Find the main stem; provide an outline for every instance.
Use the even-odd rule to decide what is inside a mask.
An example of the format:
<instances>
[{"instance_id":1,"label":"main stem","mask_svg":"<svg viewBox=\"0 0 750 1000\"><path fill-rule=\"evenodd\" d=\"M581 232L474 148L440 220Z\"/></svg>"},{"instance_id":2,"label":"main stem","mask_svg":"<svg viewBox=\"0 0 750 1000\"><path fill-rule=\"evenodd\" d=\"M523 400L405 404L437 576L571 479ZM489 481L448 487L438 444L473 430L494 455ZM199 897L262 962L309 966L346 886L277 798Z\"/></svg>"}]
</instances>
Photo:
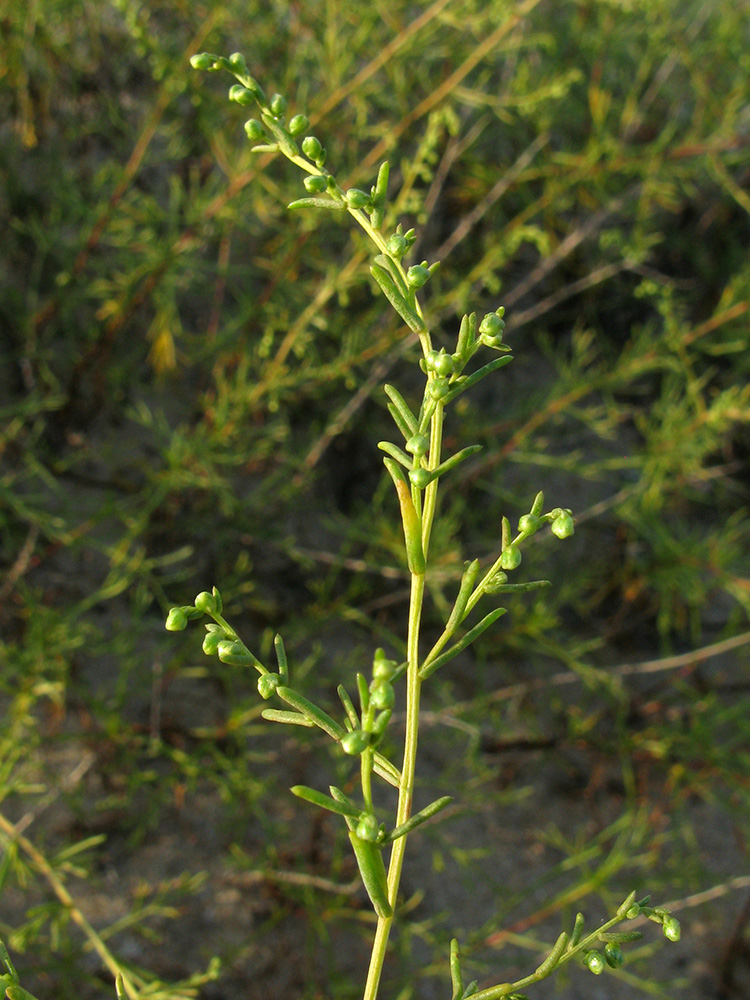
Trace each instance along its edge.
<instances>
[{"instance_id":1,"label":"main stem","mask_svg":"<svg viewBox=\"0 0 750 1000\"><path fill-rule=\"evenodd\" d=\"M396 826L403 824L411 815L418 740L421 681L419 674L419 637L425 585L425 574L412 574L411 581L407 643L407 672L405 740L396 822ZM388 872L388 893L393 915L379 918L374 939L363 1000L376 1000L390 932L393 922L408 836L404 836L394 841ZM431 530L436 510L438 481L433 481L427 488L422 509L422 541L425 558L428 554ZM435 468L440 462L442 440L443 406L438 405L431 421L430 467Z\"/></svg>"},{"instance_id":2,"label":"main stem","mask_svg":"<svg viewBox=\"0 0 750 1000\"><path fill-rule=\"evenodd\" d=\"M419 708L421 681L419 677L419 634L425 582L424 574L413 574L411 580L407 650L407 692L404 755L397 811L396 826L403 824L411 815L418 738ZM376 1000L391 927L394 919L392 914L390 917L379 917L374 940L363 1000ZM407 837L403 836L394 842L388 872L388 894L392 909L395 912Z\"/></svg>"}]
</instances>

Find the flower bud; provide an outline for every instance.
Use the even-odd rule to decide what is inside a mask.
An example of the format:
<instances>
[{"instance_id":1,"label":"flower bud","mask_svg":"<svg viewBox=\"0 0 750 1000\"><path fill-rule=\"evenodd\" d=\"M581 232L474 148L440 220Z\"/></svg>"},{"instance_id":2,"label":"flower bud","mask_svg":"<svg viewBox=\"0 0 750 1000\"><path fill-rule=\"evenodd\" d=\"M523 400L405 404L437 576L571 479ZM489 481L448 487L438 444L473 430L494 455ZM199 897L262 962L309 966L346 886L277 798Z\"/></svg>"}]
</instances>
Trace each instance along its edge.
<instances>
[{"instance_id":1,"label":"flower bud","mask_svg":"<svg viewBox=\"0 0 750 1000\"><path fill-rule=\"evenodd\" d=\"M570 513L563 511L551 522L551 531L557 538L562 539L570 537L574 532L574 523Z\"/></svg>"},{"instance_id":2,"label":"flower bud","mask_svg":"<svg viewBox=\"0 0 750 1000\"><path fill-rule=\"evenodd\" d=\"M277 93L272 96L270 103L270 109L273 116L278 119L284 115L287 107L287 101L282 95Z\"/></svg>"},{"instance_id":3,"label":"flower bud","mask_svg":"<svg viewBox=\"0 0 750 1000\"><path fill-rule=\"evenodd\" d=\"M532 532L536 531L539 525L539 518L532 514L526 514L519 517L518 530L521 533L531 534Z\"/></svg>"},{"instance_id":4,"label":"flower bud","mask_svg":"<svg viewBox=\"0 0 750 1000\"><path fill-rule=\"evenodd\" d=\"M215 596L208 592L201 592L196 596L194 603L196 609L206 614L213 614L219 612L218 602Z\"/></svg>"},{"instance_id":5,"label":"flower bud","mask_svg":"<svg viewBox=\"0 0 750 1000\"><path fill-rule=\"evenodd\" d=\"M389 680L395 672L396 666L396 662L387 658L382 648L378 648L375 653L373 664L373 678L376 680Z\"/></svg>"},{"instance_id":6,"label":"flower bud","mask_svg":"<svg viewBox=\"0 0 750 1000\"><path fill-rule=\"evenodd\" d=\"M297 114L289 121L288 129L291 135L296 137L306 131L309 126L309 120L304 114Z\"/></svg>"},{"instance_id":7,"label":"flower bud","mask_svg":"<svg viewBox=\"0 0 750 1000\"><path fill-rule=\"evenodd\" d=\"M317 194L325 192L328 186L327 177L320 175L312 175L305 177L303 182L307 191L312 194Z\"/></svg>"},{"instance_id":8,"label":"flower bud","mask_svg":"<svg viewBox=\"0 0 750 1000\"><path fill-rule=\"evenodd\" d=\"M401 234L395 233L387 240L386 248L389 254L396 259L401 259L410 247L407 241Z\"/></svg>"},{"instance_id":9,"label":"flower bud","mask_svg":"<svg viewBox=\"0 0 750 1000\"><path fill-rule=\"evenodd\" d=\"M236 73L245 74L247 73L247 67L245 59L242 53L236 52L229 56L229 64L232 71Z\"/></svg>"},{"instance_id":10,"label":"flower bud","mask_svg":"<svg viewBox=\"0 0 750 1000\"><path fill-rule=\"evenodd\" d=\"M265 132L261 123L261 122L255 119L250 119L244 123L244 128L247 136L250 140L255 142L260 141L266 138Z\"/></svg>"},{"instance_id":11,"label":"flower bud","mask_svg":"<svg viewBox=\"0 0 750 1000\"><path fill-rule=\"evenodd\" d=\"M432 476L430 472L423 468L418 468L409 471L409 479L414 486L419 489L423 489L427 487L432 480Z\"/></svg>"},{"instance_id":12,"label":"flower bud","mask_svg":"<svg viewBox=\"0 0 750 1000\"><path fill-rule=\"evenodd\" d=\"M314 136L307 136L302 143L302 150L305 156L312 161L317 162L323 152L322 146L319 140Z\"/></svg>"},{"instance_id":13,"label":"flower bud","mask_svg":"<svg viewBox=\"0 0 750 1000\"><path fill-rule=\"evenodd\" d=\"M211 69L218 57L214 54L206 52L195 54L191 57L190 62L192 68L204 71Z\"/></svg>"},{"instance_id":14,"label":"flower bud","mask_svg":"<svg viewBox=\"0 0 750 1000\"><path fill-rule=\"evenodd\" d=\"M353 188L346 191L346 201L351 208L358 209L362 209L370 203L370 196L365 192L359 189Z\"/></svg>"},{"instance_id":15,"label":"flower bud","mask_svg":"<svg viewBox=\"0 0 750 1000\"><path fill-rule=\"evenodd\" d=\"M427 388L427 393L432 399L439 400L443 398L448 393L450 388L447 378L440 376L429 382Z\"/></svg>"},{"instance_id":16,"label":"flower bud","mask_svg":"<svg viewBox=\"0 0 750 1000\"><path fill-rule=\"evenodd\" d=\"M429 440L427 436L422 434L416 433L409 438L405 444L405 449L411 454L420 457L427 453L429 449Z\"/></svg>"},{"instance_id":17,"label":"flower bud","mask_svg":"<svg viewBox=\"0 0 750 1000\"><path fill-rule=\"evenodd\" d=\"M370 689L370 703L375 710L379 711L392 709L395 702L395 695L392 685L386 680L378 680Z\"/></svg>"},{"instance_id":18,"label":"flower bud","mask_svg":"<svg viewBox=\"0 0 750 1000\"><path fill-rule=\"evenodd\" d=\"M168 613L165 625L166 629L172 631L180 631L185 629L188 623L188 618L184 607L172 607Z\"/></svg>"},{"instance_id":19,"label":"flower bud","mask_svg":"<svg viewBox=\"0 0 750 1000\"><path fill-rule=\"evenodd\" d=\"M679 921L675 918L669 915L664 921L662 929L665 937L672 942L676 942L680 940L681 934L681 929Z\"/></svg>"},{"instance_id":20,"label":"flower bud","mask_svg":"<svg viewBox=\"0 0 750 1000\"><path fill-rule=\"evenodd\" d=\"M442 350L433 361L433 370L440 376L450 376L454 370L453 358Z\"/></svg>"},{"instance_id":21,"label":"flower bud","mask_svg":"<svg viewBox=\"0 0 750 1000\"><path fill-rule=\"evenodd\" d=\"M585 954L584 963L591 972L596 975L602 974L605 968L605 961L600 952L593 950Z\"/></svg>"},{"instance_id":22,"label":"flower bud","mask_svg":"<svg viewBox=\"0 0 750 1000\"><path fill-rule=\"evenodd\" d=\"M282 682L282 679L278 673L268 673L260 676L257 682L257 688L261 696L265 700L270 699Z\"/></svg>"},{"instance_id":23,"label":"flower bud","mask_svg":"<svg viewBox=\"0 0 750 1000\"><path fill-rule=\"evenodd\" d=\"M607 964L612 968L618 968L624 964L624 956L621 948L619 944L614 942L608 942L605 946L604 953Z\"/></svg>"},{"instance_id":24,"label":"flower bud","mask_svg":"<svg viewBox=\"0 0 750 1000\"><path fill-rule=\"evenodd\" d=\"M207 632L202 645L203 652L207 655L214 655L218 653L218 648L220 643L225 640L225 635L223 629L218 629Z\"/></svg>"},{"instance_id":25,"label":"flower bud","mask_svg":"<svg viewBox=\"0 0 750 1000\"><path fill-rule=\"evenodd\" d=\"M514 570L519 566L522 560L522 555L519 549L516 545L510 544L502 553L500 563L503 570Z\"/></svg>"},{"instance_id":26,"label":"flower bud","mask_svg":"<svg viewBox=\"0 0 750 1000\"><path fill-rule=\"evenodd\" d=\"M430 276L428 268L422 265L413 265L407 270L406 277L407 282L411 288L418 289L424 286Z\"/></svg>"},{"instance_id":27,"label":"flower bud","mask_svg":"<svg viewBox=\"0 0 750 1000\"><path fill-rule=\"evenodd\" d=\"M479 327L479 334L491 337L496 337L501 334L504 328L504 321L494 313L486 314L482 320Z\"/></svg>"},{"instance_id":28,"label":"flower bud","mask_svg":"<svg viewBox=\"0 0 750 1000\"><path fill-rule=\"evenodd\" d=\"M346 734L340 739L341 746L345 753L353 756L361 754L370 745L370 734L361 730L355 730Z\"/></svg>"},{"instance_id":29,"label":"flower bud","mask_svg":"<svg viewBox=\"0 0 750 1000\"><path fill-rule=\"evenodd\" d=\"M363 815L357 824L355 832L360 839L370 843L375 843L377 839L379 831L379 827L376 819L374 815L368 813Z\"/></svg>"},{"instance_id":30,"label":"flower bud","mask_svg":"<svg viewBox=\"0 0 750 1000\"><path fill-rule=\"evenodd\" d=\"M229 100L233 101L243 106L253 105L254 101L254 97L252 91L240 84L233 84L229 90Z\"/></svg>"}]
</instances>

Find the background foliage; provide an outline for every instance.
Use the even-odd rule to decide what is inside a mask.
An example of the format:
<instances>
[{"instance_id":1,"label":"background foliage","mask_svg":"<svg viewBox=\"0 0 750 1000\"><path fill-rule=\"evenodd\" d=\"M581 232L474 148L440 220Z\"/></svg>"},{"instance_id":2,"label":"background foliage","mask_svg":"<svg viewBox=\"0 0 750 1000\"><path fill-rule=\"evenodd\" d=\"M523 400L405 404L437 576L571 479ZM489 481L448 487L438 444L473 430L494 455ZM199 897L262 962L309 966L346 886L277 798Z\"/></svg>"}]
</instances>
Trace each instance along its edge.
<instances>
[{"instance_id":1,"label":"background foliage","mask_svg":"<svg viewBox=\"0 0 750 1000\"><path fill-rule=\"evenodd\" d=\"M380 643L399 652L406 595L399 525L375 446L388 423L379 386L387 378L408 393L403 332L372 289L362 237L334 219L287 213L301 180L281 159L253 158L222 82L189 71L191 53L244 51L251 73L311 117L340 178L367 188L382 157L390 158L400 217L420 231L416 259L443 260L427 304L447 343L462 311L506 305L514 365L463 405L464 437L486 445L447 497L437 547L445 572L430 584L435 609L445 607L464 555L492 549L502 516L522 514L540 486L577 514L576 553L539 544L538 568L556 587L512 606L495 638L430 689L423 797L463 789L451 815L422 834L405 883L412 921L395 946L386 993L400 998L445 995L447 938L458 930L475 977L516 970L586 894L590 918L644 880L673 899L687 932L677 964L660 955L618 971L617 997L742 996L747 984L748 658L749 567L750 11L745 0L482 0L366 4L92 0L4 3L0 20L0 206L4 234L0 289L0 557L2 846L0 931L38 996L111 997L111 976L85 945L75 913L83 913L122 960L169 982L199 976L215 953L224 964L218 981L153 988L174 996L357 995L367 917L347 854L324 819L315 821L279 790L334 764L315 744L280 744L263 723L252 678L206 667L190 633L181 646L162 630L164 609L217 582L244 637L266 651L277 629L311 686L327 693ZM573 974L575 995L600 983ZM63 905L53 880L67 885L75 905Z\"/></svg>"}]
</instances>

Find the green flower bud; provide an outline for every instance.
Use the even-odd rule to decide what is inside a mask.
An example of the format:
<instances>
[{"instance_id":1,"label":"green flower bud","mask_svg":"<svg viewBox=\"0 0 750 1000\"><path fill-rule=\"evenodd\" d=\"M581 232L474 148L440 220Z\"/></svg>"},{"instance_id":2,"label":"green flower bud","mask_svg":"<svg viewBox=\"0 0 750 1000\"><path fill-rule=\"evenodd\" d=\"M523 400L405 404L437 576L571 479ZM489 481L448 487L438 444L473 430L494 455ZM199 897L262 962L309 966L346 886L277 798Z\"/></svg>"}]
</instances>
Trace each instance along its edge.
<instances>
[{"instance_id":1,"label":"green flower bud","mask_svg":"<svg viewBox=\"0 0 750 1000\"><path fill-rule=\"evenodd\" d=\"M257 688L262 698L266 700L272 697L276 690L282 684L282 679L278 673L268 673L260 676L257 682Z\"/></svg>"},{"instance_id":2,"label":"green flower bud","mask_svg":"<svg viewBox=\"0 0 750 1000\"><path fill-rule=\"evenodd\" d=\"M353 188L346 191L345 197L349 206L355 209L361 209L370 204L370 197L366 192L355 188Z\"/></svg>"},{"instance_id":3,"label":"green flower bud","mask_svg":"<svg viewBox=\"0 0 750 1000\"><path fill-rule=\"evenodd\" d=\"M632 920L637 918L641 913L641 909L640 905L636 903L628 909L625 915L627 920Z\"/></svg>"},{"instance_id":4,"label":"green flower bud","mask_svg":"<svg viewBox=\"0 0 750 1000\"><path fill-rule=\"evenodd\" d=\"M242 53L236 52L229 56L229 64L232 71L236 73L245 74L247 73L247 67L245 59Z\"/></svg>"},{"instance_id":5,"label":"green flower bud","mask_svg":"<svg viewBox=\"0 0 750 1000\"><path fill-rule=\"evenodd\" d=\"M370 734L361 730L355 730L346 734L340 739L341 746L345 753L353 756L361 754L370 745Z\"/></svg>"},{"instance_id":6,"label":"green flower bud","mask_svg":"<svg viewBox=\"0 0 750 1000\"><path fill-rule=\"evenodd\" d=\"M391 236L387 242L386 247L389 254L396 259L401 259L410 247L407 241L401 234L396 233Z\"/></svg>"},{"instance_id":7,"label":"green flower bud","mask_svg":"<svg viewBox=\"0 0 750 1000\"><path fill-rule=\"evenodd\" d=\"M433 478L430 472L423 468L418 468L409 471L409 478L412 484L419 489L423 489L427 487Z\"/></svg>"},{"instance_id":8,"label":"green flower bud","mask_svg":"<svg viewBox=\"0 0 750 1000\"><path fill-rule=\"evenodd\" d=\"M305 156L313 162L317 162L323 152L322 146L318 139L314 136L307 136L302 143L302 150Z\"/></svg>"},{"instance_id":9,"label":"green flower bud","mask_svg":"<svg viewBox=\"0 0 750 1000\"><path fill-rule=\"evenodd\" d=\"M624 956L619 943L609 942L605 946L604 953L607 964L612 968L618 968L624 964Z\"/></svg>"},{"instance_id":10,"label":"green flower bud","mask_svg":"<svg viewBox=\"0 0 750 1000\"><path fill-rule=\"evenodd\" d=\"M319 175L311 175L306 177L305 177L303 182L307 191L312 194L317 194L325 192L328 186L327 179L325 176Z\"/></svg>"},{"instance_id":11,"label":"green flower bud","mask_svg":"<svg viewBox=\"0 0 750 1000\"><path fill-rule=\"evenodd\" d=\"M448 393L450 388L447 378L440 376L428 383L427 392L430 397L436 400L440 400Z\"/></svg>"},{"instance_id":12,"label":"green flower bud","mask_svg":"<svg viewBox=\"0 0 750 1000\"><path fill-rule=\"evenodd\" d=\"M379 831L379 826L374 815L370 814L364 814L359 821L355 831L357 836L362 840L371 843L376 843Z\"/></svg>"},{"instance_id":13,"label":"green flower bud","mask_svg":"<svg viewBox=\"0 0 750 1000\"><path fill-rule=\"evenodd\" d=\"M201 592L196 596L194 603L196 609L207 614L214 614L220 611L216 597L212 593L206 592Z\"/></svg>"},{"instance_id":14,"label":"green flower bud","mask_svg":"<svg viewBox=\"0 0 750 1000\"><path fill-rule=\"evenodd\" d=\"M392 686L387 680L379 680L370 689L370 703L372 707L379 711L392 709L395 702L395 694Z\"/></svg>"},{"instance_id":15,"label":"green flower bud","mask_svg":"<svg viewBox=\"0 0 750 1000\"><path fill-rule=\"evenodd\" d=\"M244 128L247 136L250 140L255 142L263 140L266 138L265 132L261 122L255 119L250 119L244 123Z\"/></svg>"},{"instance_id":16,"label":"green flower bud","mask_svg":"<svg viewBox=\"0 0 750 1000\"><path fill-rule=\"evenodd\" d=\"M669 915L664 921L662 929L665 937L672 942L676 942L680 940L681 936L681 929L679 921L675 918Z\"/></svg>"},{"instance_id":17,"label":"green flower bud","mask_svg":"<svg viewBox=\"0 0 750 1000\"><path fill-rule=\"evenodd\" d=\"M563 511L551 522L551 531L557 538L562 539L570 537L574 532L574 523L570 513Z\"/></svg>"},{"instance_id":18,"label":"green flower bud","mask_svg":"<svg viewBox=\"0 0 750 1000\"><path fill-rule=\"evenodd\" d=\"M223 661L227 658L239 656L245 657L247 655L244 648L243 644L238 640L223 639L217 646L217 652L219 659Z\"/></svg>"},{"instance_id":19,"label":"green flower bud","mask_svg":"<svg viewBox=\"0 0 750 1000\"><path fill-rule=\"evenodd\" d=\"M522 555L519 549L516 545L510 544L502 553L500 563L503 570L514 570L519 566L522 560Z\"/></svg>"},{"instance_id":20,"label":"green flower bud","mask_svg":"<svg viewBox=\"0 0 750 1000\"><path fill-rule=\"evenodd\" d=\"M479 334L494 338L501 334L505 325L503 320L495 313L486 314L481 322L479 328Z\"/></svg>"},{"instance_id":21,"label":"green flower bud","mask_svg":"<svg viewBox=\"0 0 750 1000\"><path fill-rule=\"evenodd\" d=\"M413 265L407 270L406 277L407 282L411 288L418 289L424 286L430 276L428 268L422 265Z\"/></svg>"},{"instance_id":22,"label":"green flower bud","mask_svg":"<svg viewBox=\"0 0 750 1000\"><path fill-rule=\"evenodd\" d=\"M288 129L291 135L296 137L305 132L309 126L309 120L304 114L297 114L289 121Z\"/></svg>"},{"instance_id":23,"label":"green flower bud","mask_svg":"<svg viewBox=\"0 0 750 1000\"><path fill-rule=\"evenodd\" d=\"M450 376L454 370L453 358L442 350L433 361L433 370L440 376Z\"/></svg>"},{"instance_id":24,"label":"green flower bud","mask_svg":"<svg viewBox=\"0 0 750 1000\"><path fill-rule=\"evenodd\" d=\"M240 84L233 84L229 90L229 100L233 101L243 106L253 105L254 101L254 97L252 91Z\"/></svg>"},{"instance_id":25,"label":"green flower bud","mask_svg":"<svg viewBox=\"0 0 750 1000\"><path fill-rule=\"evenodd\" d=\"M396 669L396 662L387 658L382 648L378 648L375 653L373 664L373 678L377 680L390 680Z\"/></svg>"},{"instance_id":26,"label":"green flower bud","mask_svg":"<svg viewBox=\"0 0 750 1000\"><path fill-rule=\"evenodd\" d=\"M185 607L172 607L168 613L165 625L166 629L172 631L180 631L185 629L188 623L188 619Z\"/></svg>"},{"instance_id":27,"label":"green flower bud","mask_svg":"<svg viewBox=\"0 0 750 1000\"><path fill-rule=\"evenodd\" d=\"M225 640L225 635L223 629L215 629L207 632L202 645L203 652L207 655L214 655L218 653L218 648L220 643Z\"/></svg>"},{"instance_id":28,"label":"green flower bud","mask_svg":"<svg viewBox=\"0 0 750 1000\"><path fill-rule=\"evenodd\" d=\"M420 457L427 453L429 449L429 440L427 436L418 433L411 436L405 443L405 449L411 454Z\"/></svg>"},{"instance_id":29,"label":"green flower bud","mask_svg":"<svg viewBox=\"0 0 750 1000\"><path fill-rule=\"evenodd\" d=\"M587 952L584 958L584 963L586 966L593 974L598 975L602 974L605 968L605 961L600 952L594 950Z\"/></svg>"},{"instance_id":30,"label":"green flower bud","mask_svg":"<svg viewBox=\"0 0 750 1000\"><path fill-rule=\"evenodd\" d=\"M215 54L204 52L191 56L190 63L193 69L205 71L211 69L214 63L218 58Z\"/></svg>"},{"instance_id":31,"label":"green flower bud","mask_svg":"<svg viewBox=\"0 0 750 1000\"><path fill-rule=\"evenodd\" d=\"M539 523L539 518L532 514L525 514L519 518L518 527L518 531L522 533L527 533L529 534L537 530Z\"/></svg>"},{"instance_id":32,"label":"green flower bud","mask_svg":"<svg viewBox=\"0 0 750 1000\"><path fill-rule=\"evenodd\" d=\"M271 112L276 119L281 118L286 111L287 105L287 101L282 95L277 93L272 96L270 103L270 108Z\"/></svg>"}]
</instances>

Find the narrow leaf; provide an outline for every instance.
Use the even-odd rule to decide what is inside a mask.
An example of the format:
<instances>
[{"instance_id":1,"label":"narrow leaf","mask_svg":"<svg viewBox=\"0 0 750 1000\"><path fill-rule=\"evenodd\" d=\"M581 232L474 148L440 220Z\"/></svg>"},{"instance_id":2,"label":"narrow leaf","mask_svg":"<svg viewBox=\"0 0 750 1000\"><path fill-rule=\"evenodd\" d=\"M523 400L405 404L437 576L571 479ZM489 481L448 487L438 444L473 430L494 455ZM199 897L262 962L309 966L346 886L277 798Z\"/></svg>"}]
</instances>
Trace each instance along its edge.
<instances>
[{"instance_id":1,"label":"narrow leaf","mask_svg":"<svg viewBox=\"0 0 750 1000\"><path fill-rule=\"evenodd\" d=\"M384 389L394 407L398 413L404 425L408 429L408 433L404 433L403 428L399 425L405 438L407 439L415 434L418 428L418 422L416 417L397 389L393 386L386 383Z\"/></svg>"},{"instance_id":2,"label":"narrow leaf","mask_svg":"<svg viewBox=\"0 0 750 1000\"><path fill-rule=\"evenodd\" d=\"M558 938L550 953L544 961L535 971L534 975L542 977L547 976L557 965L566 947L568 940L568 936L567 932L562 932Z\"/></svg>"},{"instance_id":3,"label":"narrow leaf","mask_svg":"<svg viewBox=\"0 0 750 1000\"><path fill-rule=\"evenodd\" d=\"M374 264L369 267L373 276L386 297L396 311L412 331L418 333L426 332L426 325L419 315L413 310L396 286L389 272L381 266Z\"/></svg>"},{"instance_id":4,"label":"narrow leaf","mask_svg":"<svg viewBox=\"0 0 750 1000\"><path fill-rule=\"evenodd\" d=\"M313 728L314 723L304 716L296 712L272 709L264 709L261 714L264 719L285 724L290 724Z\"/></svg>"},{"instance_id":5,"label":"narrow leaf","mask_svg":"<svg viewBox=\"0 0 750 1000\"><path fill-rule=\"evenodd\" d=\"M393 764L379 751L375 751L373 759L373 768L378 775L394 787L399 788L401 781L401 771Z\"/></svg>"},{"instance_id":6,"label":"narrow leaf","mask_svg":"<svg viewBox=\"0 0 750 1000\"><path fill-rule=\"evenodd\" d=\"M376 445L379 449L385 452L408 469L412 468L413 462L409 455L397 446L388 441L381 441Z\"/></svg>"},{"instance_id":7,"label":"narrow leaf","mask_svg":"<svg viewBox=\"0 0 750 1000\"><path fill-rule=\"evenodd\" d=\"M300 198L288 204L288 209L294 209L308 207L337 211L341 212L346 210L345 204L328 199L314 198Z\"/></svg>"},{"instance_id":8,"label":"narrow leaf","mask_svg":"<svg viewBox=\"0 0 750 1000\"><path fill-rule=\"evenodd\" d=\"M361 814L361 810L345 802L337 801L321 792L303 785L295 785L290 790L294 795L306 801L319 807L341 815L358 819Z\"/></svg>"},{"instance_id":9,"label":"narrow leaf","mask_svg":"<svg viewBox=\"0 0 750 1000\"><path fill-rule=\"evenodd\" d=\"M279 696L296 710L306 717L315 725L322 729L335 740L340 740L345 734L346 730L321 709L292 689L284 686L280 686L276 689Z\"/></svg>"},{"instance_id":10,"label":"narrow leaf","mask_svg":"<svg viewBox=\"0 0 750 1000\"><path fill-rule=\"evenodd\" d=\"M444 653L440 655L431 661L427 660L419 670L419 677L424 680L466 648L500 617L505 614L507 609L499 608L489 613L460 640Z\"/></svg>"},{"instance_id":11,"label":"narrow leaf","mask_svg":"<svg viewBox=\"0 0 750 1000\"><path fill-rule=\"evenodd\" d=\"M337 687L337 692L350 722L354 729L359 728L360 722L352 701L348 693L342 684Z\"/></svg>"},{"instance_id":12,"label":"narrow leaf","mask_svg":"<svg viewBox=\"0 0 750 1000\"><path fill-rule=\"evenodd\" d=\"M280 676L284 685L288 685L289 675L288 664L283 640L280 634L277 634L274 639L274 644Z\"/></svg>"},{"instance_id":13,"label":"narrow leaf","mask_svg":"<svg viewBox=\"0 0 750 1000\"><path fill-rule=\"evenodd\" d=\"M463 992L463 985L460 967L460 962L459 947L457 939L452 939L450 946L450 969L452 989L452 1000L459 1000Z\"/></svg>"},{"instance_id":14,"label":"narrow leaf","mask_svg":"<svg viewBox=\"0 0 750 1000\"><path fill-rule=\"evenodd\" d=\"M495 359L472 374L466 377L459 386L446 394L443 398L442 402L446 405L458 396L462 392L474 385L492 372L498 370L513 360L513 355L507 355Z\"/></svg>"},{"instance_id":15,"label":"narrow leaf","mask_svg":"<svg viewBox=\"0 0 750 1000\"><path fill-rule=\"evenodd\" d=\"M386 844L406 835L430 818L442 810L453 801L453 796L444 796L430 804L418 813L409 818L405 823L395 828L384 838L383 843Z\"/></svg>"},{"instance_id":16,"label":"narrow leaf","mask_svg":"<svg viewBox=\"0 0 750 1000\"><path fill-rule=\"evenodd\" d=\"M479 560L475 559L466 566L463 574L458 594L445 627L445 631L450 637L463 620L467 604L477 578L479 567Z\"/></svg>"}]
</instances>

